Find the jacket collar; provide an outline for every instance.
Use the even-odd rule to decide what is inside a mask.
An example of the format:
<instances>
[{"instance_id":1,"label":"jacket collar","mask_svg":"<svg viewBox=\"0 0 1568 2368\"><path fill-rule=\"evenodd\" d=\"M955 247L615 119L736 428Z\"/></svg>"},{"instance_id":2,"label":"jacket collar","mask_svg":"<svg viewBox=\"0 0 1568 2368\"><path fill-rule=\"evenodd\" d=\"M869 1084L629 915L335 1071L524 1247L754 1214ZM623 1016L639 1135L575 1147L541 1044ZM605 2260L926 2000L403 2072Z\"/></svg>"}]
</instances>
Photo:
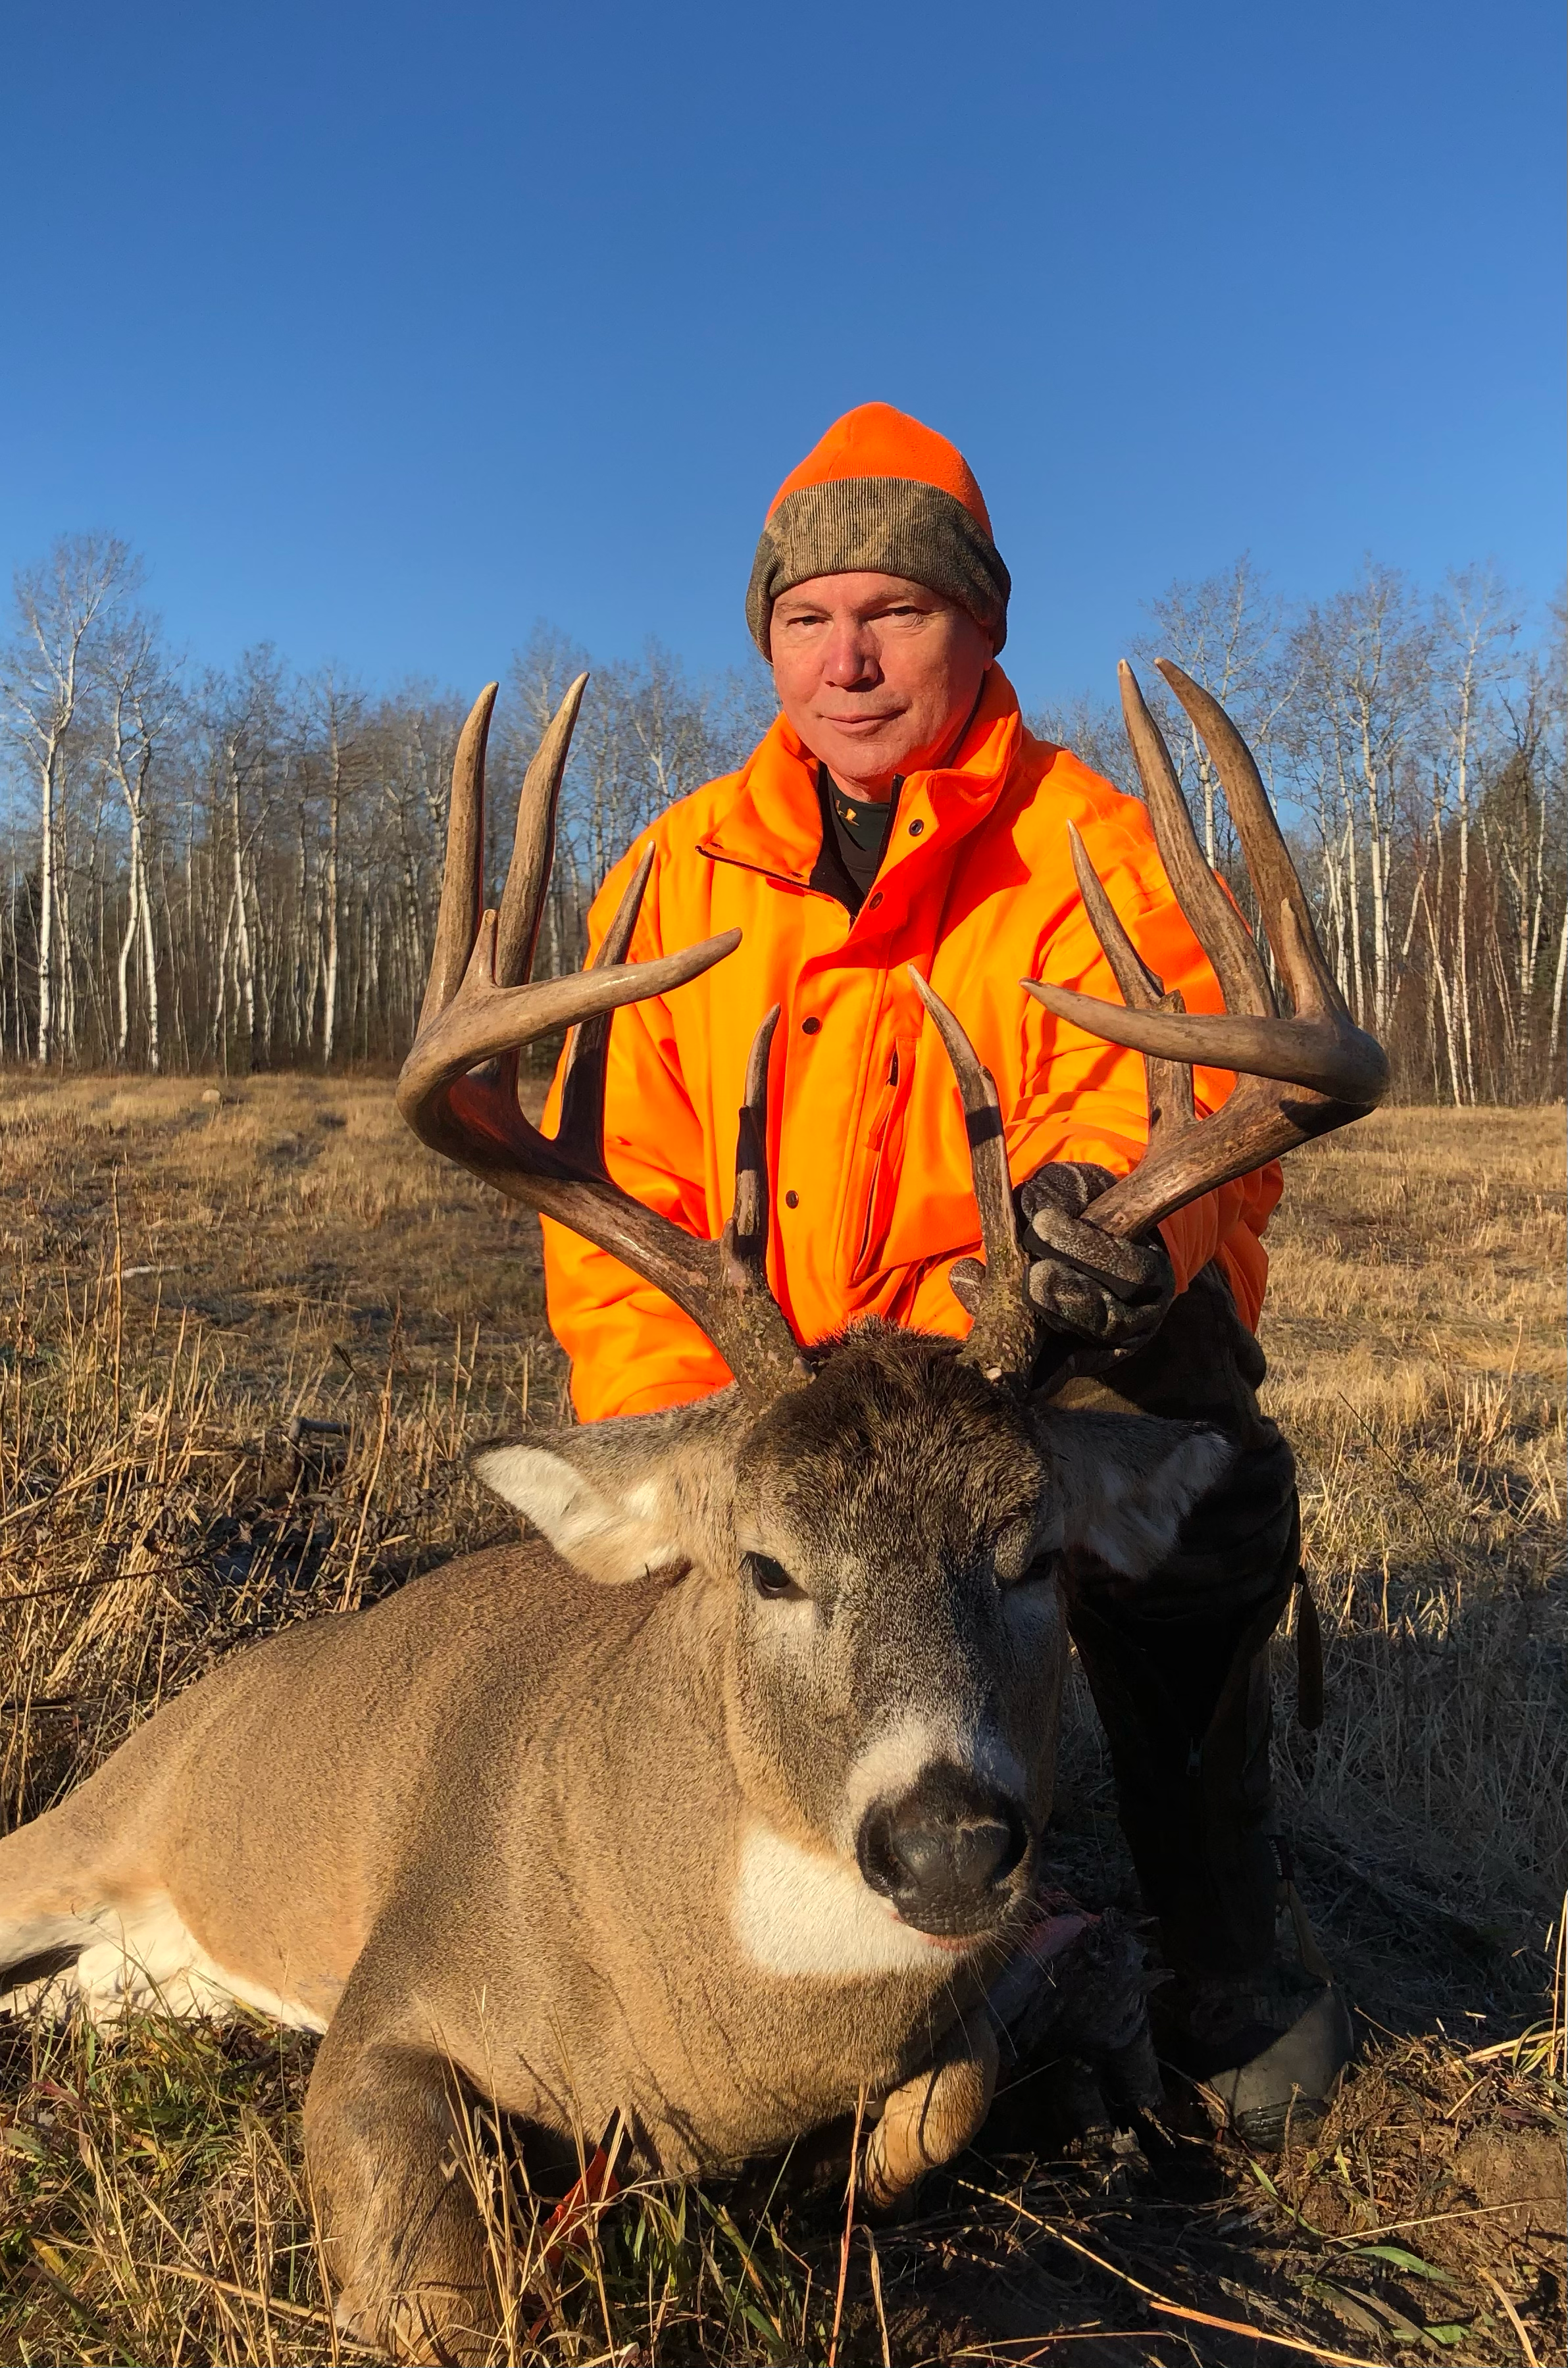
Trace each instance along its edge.
<instances>
[{"instance_id":1,"label":"jacket collar","mask_svg":"<svg viewBox=\"0 0 1568 2368\"><path fill-rule=\"evenodd\" d=\"M896 876L912 865L923 865L940 850L944 857L988 814L1004 787L1022 742L1023 727L1017 694L999 665L992 665L976 712L950 764L906 775L892 839L877 881L886 896ZM821 848L821 812L816 788L816 762L785 718L779 715L739 773L735 796L699 845L699 853L736 864L806 888ZM909 825L916 820L923 827L912 836Z\"/></svg>"}]
</instances>

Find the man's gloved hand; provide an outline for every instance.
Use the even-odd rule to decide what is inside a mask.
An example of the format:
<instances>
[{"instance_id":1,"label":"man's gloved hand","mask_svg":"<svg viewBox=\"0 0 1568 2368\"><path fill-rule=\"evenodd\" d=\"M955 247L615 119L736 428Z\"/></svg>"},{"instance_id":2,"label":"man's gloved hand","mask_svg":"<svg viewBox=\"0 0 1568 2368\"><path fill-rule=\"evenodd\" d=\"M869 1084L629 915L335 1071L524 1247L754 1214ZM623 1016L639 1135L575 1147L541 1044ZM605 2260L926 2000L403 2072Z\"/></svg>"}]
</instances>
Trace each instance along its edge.
<instances>
[{"instance_id":1,"label":"man's gloved hand","mask_svg":"<svg viewBox=\"0 0 1568 2368\"><path fill-rule=\"evenodd\" d=\"M1050 1328L1075 1341L1122 1353L1142 1345L1157 1328L1175 1296L1175 1276L1167 1252L1157 1236L1145 1244L1118 1239L1083 1220L1087 1207L1116 1180L1108 1169L1088 1162L1061 1162L1047 1164L1016 1190L1029 1293Z\"/></svg>"}]
</instances>

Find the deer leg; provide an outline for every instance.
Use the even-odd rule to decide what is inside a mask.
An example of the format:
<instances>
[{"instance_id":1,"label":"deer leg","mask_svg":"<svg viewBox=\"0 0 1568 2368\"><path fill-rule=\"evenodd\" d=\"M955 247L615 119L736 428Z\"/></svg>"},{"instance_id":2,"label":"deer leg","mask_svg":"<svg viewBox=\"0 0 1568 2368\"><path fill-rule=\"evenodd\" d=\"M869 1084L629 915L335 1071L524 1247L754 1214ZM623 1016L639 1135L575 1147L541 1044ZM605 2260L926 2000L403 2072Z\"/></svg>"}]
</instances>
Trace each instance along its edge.
<instances>
[{"instance_id":1,"label":"deer leg","mask_svg":"<svg viewBox=\"0 0 1568 2368\"><path fill-rule=\"evenodd\" d=\"M335 2316L345 2332L400 2362L481 2363L492 2355L500 2313L486 2231L471 2178L453 2067L433 2050L366 2034L352 2009L335 2018L322 2044L307 2095L304 2116L306 2158L331 2272L340 2291Z\"/></svg>"},{"instance_id":2,"label":"deer leg","mask_svg":"<svg viewBox=\"0 0 1568 2368\"><path fill-rule=\"evenodd\" d=\"M884 2207L910 2190L927 2170L952 2158L977 2135L989 2111L998 2070L998 2044L988 2010L983 2006L946 2035L931 2066L891 2093L866 2146L861 2173L864 2195L872 2206Z\"/></svg>"}]
</instances>

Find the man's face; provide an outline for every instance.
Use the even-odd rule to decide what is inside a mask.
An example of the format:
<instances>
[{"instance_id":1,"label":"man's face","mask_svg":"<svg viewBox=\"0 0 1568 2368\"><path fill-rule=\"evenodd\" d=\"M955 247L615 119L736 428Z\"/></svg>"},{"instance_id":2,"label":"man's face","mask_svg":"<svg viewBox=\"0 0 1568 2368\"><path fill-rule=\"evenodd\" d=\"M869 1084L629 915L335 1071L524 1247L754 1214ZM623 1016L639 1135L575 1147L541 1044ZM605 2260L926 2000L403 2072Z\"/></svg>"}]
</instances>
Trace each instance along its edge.
<instances>
[{"instance_id":1,"label":"man's face","mask_svg":"<svg viewBox=\"0 0 1568 2368\"><path fill-rule=\"evenodd\" d=\"M799 585L778 598L772 613L769 648L780 707L806 746L840 784L878 799L887 796L893 777L916 770L946 755L973 708L994 654L990 639L968 613L928 588L900 577L859 572L822 576Z\"/></svg>"}]
</instances>

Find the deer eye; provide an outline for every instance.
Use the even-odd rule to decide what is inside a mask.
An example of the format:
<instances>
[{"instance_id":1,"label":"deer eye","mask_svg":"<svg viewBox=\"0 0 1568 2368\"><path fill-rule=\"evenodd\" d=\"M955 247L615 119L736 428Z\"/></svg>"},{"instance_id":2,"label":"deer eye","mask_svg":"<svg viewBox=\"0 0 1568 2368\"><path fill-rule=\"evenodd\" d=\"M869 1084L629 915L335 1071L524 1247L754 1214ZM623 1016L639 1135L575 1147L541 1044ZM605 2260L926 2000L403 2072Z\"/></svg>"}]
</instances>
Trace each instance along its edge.
<instances>
[{"instance_id":1,"label":"deer eye","mask_svg":"<svg viewBox=\"0 0 1568 2368\"><path fill-rule=\"evenodd\" d=\"M996 1585L1006 1591L1038 1576L1034 1566L1040 1556L1034 1551L1037 1541L1036 1524L1030 1520L1018 1520L1010 1522L994 1536L991 1547L992 1564Z\"/></svg>"},{"instance_id":2,"label":"deer eye","mask_svg":"<svg viewBox=\"0 0 1568 2368\"><path fill-rule=\"evenodd\" d=\"M770 1600L802 1597L804 1592L775 1557L757 1553L748 1553L743 1557L746 1571L756 1595Z\"/></svg>"},{"instance_id":3,"label":"deer eye","mask_svg":"<svg viewBox=\"0 0 1568 2368\"><path fill-rule=\"evenodd\" d=\"M1060 1578L1063 1565L1063 1557L1059 1551L1044 1550L1038 1554L1014 1579L1003 1582L1006 1591L1045 1585Z\"/></svg>"}]
</instances>

